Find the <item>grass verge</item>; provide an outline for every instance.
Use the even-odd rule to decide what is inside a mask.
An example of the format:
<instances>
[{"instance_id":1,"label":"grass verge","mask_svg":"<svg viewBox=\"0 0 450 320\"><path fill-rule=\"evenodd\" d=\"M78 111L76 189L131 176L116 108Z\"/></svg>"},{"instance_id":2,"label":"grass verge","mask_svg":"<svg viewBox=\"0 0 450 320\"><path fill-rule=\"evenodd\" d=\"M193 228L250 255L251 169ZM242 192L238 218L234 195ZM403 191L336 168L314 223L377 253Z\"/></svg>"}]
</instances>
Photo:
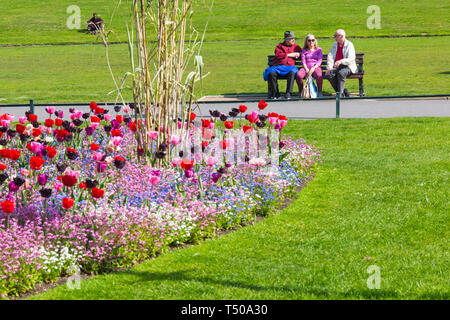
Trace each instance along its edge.
<instances>
[{"instance_id":1,"label":"grass verge","mask_svg":"<svg viewBox=\"0 0 450 320\"><path fill-rule=\"evenodd\" d=\"M70 290L63 285L31 299L449 299L448 240L449 236L448 203L449 142L447 137L450 118L404 118L399 119L289 121L286 133L305 138L323 148L323 162L313 180L289 207L255 225L206 241L199 245L173 251L143 263L130 270L96 277L81 282L81 290ZM372 265L379 266L381 274L381 290L370 290L367 286L367 268Z\"/></svg>"}]
</instances>

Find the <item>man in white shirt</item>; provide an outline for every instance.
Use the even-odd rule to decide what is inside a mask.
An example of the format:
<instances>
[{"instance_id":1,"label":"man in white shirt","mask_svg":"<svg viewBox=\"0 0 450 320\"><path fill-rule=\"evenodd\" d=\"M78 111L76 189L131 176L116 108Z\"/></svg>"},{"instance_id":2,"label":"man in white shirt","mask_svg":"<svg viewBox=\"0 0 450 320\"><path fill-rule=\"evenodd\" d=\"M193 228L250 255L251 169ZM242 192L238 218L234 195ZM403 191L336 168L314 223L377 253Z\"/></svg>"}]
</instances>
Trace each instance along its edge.
<instances>
[{"instance_id":1,"label":"man in white shirt","mask_svg":"<svg viewBox=\"0 0 450 320\"><path fill-rule=\"evenodd\" d=\"M327 69L324 78L328 79L336 92L340 94L340 96L349 96L348 90L345 87L346 76L357 72L357 68L355 58L356 58L354 46L350 41L345 38L345 31L339 28L334 35L336 42L333 44L327 57Z\"/></svg>"}]
</instances>

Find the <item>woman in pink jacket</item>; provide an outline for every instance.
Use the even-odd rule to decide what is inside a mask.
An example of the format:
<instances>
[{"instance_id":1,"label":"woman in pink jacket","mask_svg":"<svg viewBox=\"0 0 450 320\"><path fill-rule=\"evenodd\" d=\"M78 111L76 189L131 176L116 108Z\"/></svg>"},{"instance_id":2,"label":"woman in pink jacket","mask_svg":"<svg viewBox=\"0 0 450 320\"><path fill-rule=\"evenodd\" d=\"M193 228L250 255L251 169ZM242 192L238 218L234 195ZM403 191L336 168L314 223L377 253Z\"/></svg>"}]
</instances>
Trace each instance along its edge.
<instances>
[{"instance_id":1,"label":"woman in pink jacket","mask_svg":"<svg viewBox=\"0 0 450 320\"><path fill-rule=\"evenodd\" d=\"M296 81L299 89L300 95L303 88L303 80L307 75L311 75L316 81L318 89L318 97L322 97L322 83L323 85L322 71L321 67L323 54L322 55L322 50L318 45L317 41L313 34L308 34L305 39L304 46L301 55L301 59L303 66L298 72L296 76Z\"/></svg>"}]
</instances>

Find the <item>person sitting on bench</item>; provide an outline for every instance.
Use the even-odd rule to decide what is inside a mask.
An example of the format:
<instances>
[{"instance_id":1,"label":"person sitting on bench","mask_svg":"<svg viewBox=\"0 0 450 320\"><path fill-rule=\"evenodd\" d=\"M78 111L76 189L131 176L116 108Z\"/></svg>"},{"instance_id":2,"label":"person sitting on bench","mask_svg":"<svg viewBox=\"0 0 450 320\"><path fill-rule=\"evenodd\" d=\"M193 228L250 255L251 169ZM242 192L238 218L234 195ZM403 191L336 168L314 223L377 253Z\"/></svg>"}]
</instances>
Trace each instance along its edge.
<instances>
[{"instance_id":1,"label":"person sitting on bench","mask_svg":"<svg viewBox=\"0 0 450 320\"><path fill-rule=\"evenodd\" d=\"M350 95L348 91L345 87L346 77L357 72L355 48L353 44L345 38L345 31L339 28L334 35L336 42L333 44L327 57L327 70L324 78L328 79L336 92L342 96L348 97Z\"/></svg>"},{"instance_id":2,"label":"person sitting on bench","mask_svg":"<svg viewBox=\"0 0 450 320\"><path fill-rule=\"evenodd\" d=\"M94 35L101 30L102 30L103 26L103 19L102 19L95 13L93 13L93 17L88 21L88 25L87 27L88 33L92 32Z\"/></svg>"},{"instance_id":3,"label":"person sitting on bench","mask_svg":"<svg viewBox=\"0 0 450 320\"><path fill-rule=\"evenodd\" d=\"M296 75L299 69L295 65L295 61L299 59L302 51L301 47L297 44L295 44L295 36L293 31L286 31L284 34L284 42L278 44L275 49L275 56L273 66L266 68L263 74L265 81L268 81L268 99L278 99L280 96L277 80L280 79L287 79L287 84L285 98L288 99L291 97Z\"/></svg>"}]
</instances>

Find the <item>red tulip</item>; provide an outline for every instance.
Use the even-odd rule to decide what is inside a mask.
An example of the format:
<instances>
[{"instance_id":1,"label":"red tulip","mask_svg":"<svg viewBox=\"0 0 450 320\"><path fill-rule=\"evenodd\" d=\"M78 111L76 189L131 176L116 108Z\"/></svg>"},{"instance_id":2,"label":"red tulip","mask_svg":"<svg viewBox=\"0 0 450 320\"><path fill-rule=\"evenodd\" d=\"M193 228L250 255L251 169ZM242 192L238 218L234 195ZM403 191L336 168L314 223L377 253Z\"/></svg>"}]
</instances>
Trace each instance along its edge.
<instances>
[{"instance_id":1,"label":"red tulip","mask_svg":"<svg viewBox=\"0 0 450 320\"><path fill-rule=\"evenodd\" d=\"M26 128L27 127L21 124L16 124L16 131L20 134L24 132Z\"/></svg>"},{"instance_id":2,"label":"red tulip","mask_svg":"<svg viewBox=\"0 0 450 320\"><path fill-rule=\"evenodd\" d=\"M6 169L8 167L4 164L0 163L0 171L2 171Z\"/></svg>"},{"instance_id":3,"label":"red tulip","mask_svg":"<svg viewBox=\"0 0 450 320\"><path fill-rule=\"evenodd\" d=\"M246 133L252 130L252 127L250 126L244 125L243 128L244 133Z\"/></svg>"},{"instance_id":4,"label":"red tulip","mask_svg":"<svg viewBox=\"0 0 450 320\"><path fill-rule=\"evenodd\" d=\"M210 120L202 119L201 118L202 123L202 127L206 128L210 126L211 121Z\"/></svg>"},{"instance_id":5,"label":"red tulip","mask_svg":"<svg viewBox=\"0 0 450 320\"><path fill-rule=\"evenodd\" d=\"M194 164L194 161L189 159L183 159L180 165L185 171L188 170L192 169Z\"/></svg>"},{"instance_id":6,"label":"red tulip","mask_svg":"<svg viewBox=\"0 0 450 320\"><path fill-rule=\"evenodd\" d=\"M258 104L258 108L261 110L262 110L267 107L268 104L264 101L262 100L260 100Z\"/></svg>"},{"instance_id":7,"label":"red tulip","mask_svg":"<svg viewBox=\"0 0 450 320\"><path fill-rule=\"evenodd\" d=\"M73 205L74 204L74 200L73 199L69 197L65 197L64 199L63 197L62 204L63 202L63 207L66 209L70 209Z\"/></svg>"},{"instance_id":8,"label":"red tulip","mask_svg":"<svg viewBox=\"0 0 450 320\"><path fill-rule=\"evenodd\" d=\"M90 109L93 110L96 108L97 108L97 104L95 102L91 102L90 105Z\"/></svg>"},{"instance_id":9,"label":"red tulip","mask_svg":"<svg viewBox=\"0 0 450 320\"><path fill-rule=\"evenodd\" d=\"M190 121L192 121L196 118L196 114L191 112L190 115Z\"/></svg>"},{"instance_id":10,"label":"red tulip","mask_svg":"<svg viewBox=\"0 0 450 320\"><path fill-rule=\"evenodd\" d=\"M15 208L15 204L14 202L9 200L4 200L6 201L1 202L1 206L3 211L4 212L8 214L13 212Z\"/></svg>"},{"instance_id":11,"label":"red tulip","mask_svg":"<svg viewBox=\"0 0 450 320\"><path fill-rule=\"evenodd\" d=\"M122 123L124 119L125 118L121 115L116 115L116 120L118 123Z\"/></svg>"},{"instance_id":12,"label":"red tulip","mask_svg":"<svg viewBox=\"0 0 450 320\"><path fill-rule=\"evenodd\" d=\"M55 148L50 146L47 146L46 149L48 150L47 157L51 159L52 159L56 156L57 152Z\"/></svg>"},{"instance_id":13,"label":"red tulip","mask_svg":"<svg viewBox=\"0 0 450 320\"><path fill-rule=\"evenodd\" d=\"M28 119L30 122L34 122L37 121L38 117L37 116L33 114L29 114Z\"/></svg>"},{"instance_id":14,"label":"red tulip","mask_svg":"<svg viewBox=\"0 0 450 320\"><path fill-rule=\"evenodd\" d=\"M72 187L77 183L77 177L72 175L65 175L61 177L62 182L65 186Z\"/></svg>"},{"instance_id":15,"label":"red tulip","mask_svg":"<svg viewBox=\"0 0 450 320\"><path fill-rule=\"evenodd\" d=\"M40 170L45 161L42 157L38 156L34 156L30 158L30 167L34 170Z\"/></svg>"},{"instance_id":16,"label":"red tulip","mask_svg":"<svg viewBox=\"0 0 450 320\"><path fill-rule=\"evenodd\" d=\"M43 131L38 128L34 128L33 127L32 132L33 137L37 137L41 135L42 132Z\"/></svg>"},{"instance_id":17,"label":"red tulip","mask_svg":"<svg viewBox=\"0 0 450 320\"><path fill-rule=\"evenodd\" d=\"M137 128L136 124L133 120L133 122L130 122L129 127L132 132L136 132Z\"/></svg>"},{"instance_id":18,"label":"red tulip","mask_svg":"<svg viewBox=\"0 0 450 320\"><path fill-rule=\"evenodd\" d=\"M234 122L232 121L225 121L224 124L227 129L232 129L234 126Z\"/></svg>"},{"instance_id":19,"label":"red tulip","mask_svg":"<svg viewBox=\"0 0 450 320\"><path fill-rule=\"evenodd\" d=\"M15 161L19 159L21 154L22 153L18 150L10 150L10 152L9 156L11 160Z\"/></svg>"},{"instance_id":20,"label":"red tulip","mask_svg":"<svg viewBox=\"0 0 450 320\"><path fill-rule=\"evenodd\" d=\"M100 189L96 187L94 187L93 189L92 187L91 193L92 191L92 196L97 199L103 197L104 193L104 190Z\"/></svg>"},{"instance_id":21,"label":"red tulip","mask_svg":"<svg viewBox=\"0 0 450 320\"><path fill-rule=\"evenodd\" d=\"M240 105L239 107L239 111L242 113L246 112L247 108L248 107L244 105Z\"/></svg>"},{"instance_id":22,"label":"red tulip","mask_svg":"<svg viewBox=\"0 0 450 320\"><path fill-rule=\"evenodd\" d=\"M91 116L91 122L94 122L99 123L101 121L100 118L99 118L95 116Z\"/></svg>"},{"instance_id":23,"label":"red tulip","mask_svg":"<svg viewBox=\"0 0 450 320\"><path fill-rule=\"evenodd\" d=\"M45 126L50 128L53 127L54 123L55 123L53 119L46 119L45 122Z\"/></svg>"},{"instance_id":24,"label":"red tulip","mask_svg":"<svg viewBox=\"0 0 450 320\"><path fill-rule=\"evenodd\" d=\"M55 125L57 126L61 126L63 121L62 119L58 118L56 119L55 120Z\"/></svg>"},{"instance_id":25,"label":"red tulip","mask_svg":"<svg viewBox=\"0 0 450 320\"><path fill-rule=\"evenodd\" d=\"M98 150L100 146L99 145L95 143L91 143L90 148L92 151L96 151Z\"/></svg>"}]
</instances>

